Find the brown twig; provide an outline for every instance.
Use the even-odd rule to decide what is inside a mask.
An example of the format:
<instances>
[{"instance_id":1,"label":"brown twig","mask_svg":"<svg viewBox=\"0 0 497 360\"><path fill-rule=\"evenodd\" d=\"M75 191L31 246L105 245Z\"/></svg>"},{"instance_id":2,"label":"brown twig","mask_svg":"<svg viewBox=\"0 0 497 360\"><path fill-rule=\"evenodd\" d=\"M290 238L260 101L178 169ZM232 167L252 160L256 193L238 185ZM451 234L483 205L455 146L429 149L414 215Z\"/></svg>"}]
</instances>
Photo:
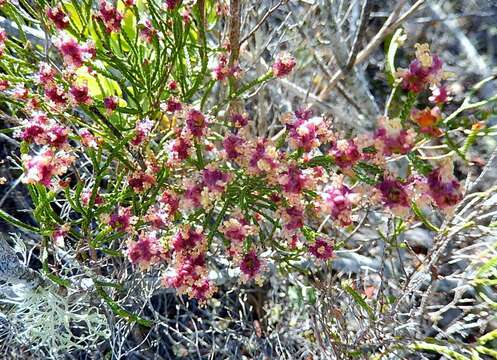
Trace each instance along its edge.
<instances>
[{"instance_id":1,"label":"brown twig","mask_svg":"<svg viewBox=\"0 0 497 360\"><path fill-rule=\"evenodd\" d=\"M370 11L371 13L372 4L369 0L365 0L362 7L361 12L360 18L359 25L354 38L349 56L347 61L346 70L350 71L354 65L359 49L359 45L364 35L367 28L367 24L369 17Z\"/></svg>"},{"instance_id":2,"label":"brown twig","mask_svg":"<svg viewBox=\"0 0 497 360\"><path fill-rule=\"evenodd\" d=\"M247 41L250 37L254 35L254 34L272 13L273 13L283 4L287 3L288 0L280 0L276 5L269 9L266 13L261 19L254 27L250 32L248 32L250 33L240 40L240 45Z\"/></svg>"}]
</instances>

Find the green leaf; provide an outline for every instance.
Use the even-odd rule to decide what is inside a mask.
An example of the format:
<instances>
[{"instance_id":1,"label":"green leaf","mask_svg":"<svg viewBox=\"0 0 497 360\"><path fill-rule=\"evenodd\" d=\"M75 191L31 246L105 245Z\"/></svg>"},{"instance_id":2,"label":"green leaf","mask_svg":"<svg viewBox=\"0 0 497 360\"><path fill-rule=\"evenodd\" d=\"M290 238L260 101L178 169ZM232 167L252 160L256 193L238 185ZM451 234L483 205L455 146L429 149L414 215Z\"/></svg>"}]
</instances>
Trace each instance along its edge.
<instances>
[{"instance_id":1,"label":"green leaf","mask_svg":"<svg viewBox=\"0 0 497 360\"><path fill-rule=\"evenodd\" d=\"M354 300L358 306L359 305L362 308L368 313L369 317L373 318L374 317L374 313L372 308L367 304L362 295L361 295L351 287L348 285L344 285L343 288Z\"/></svg>"},{"instance_id":2,"label":"green leaf","mask_svg":"<svg viewBox=\"0 0 497 360\"><path fill-rule=\"evenodd\" d=\"M427 175L433 170L431 165L427 161L422 159L414 152L408 152L407 157L413 167L420 173L426 176Z\"/></svg>"},{"instance_id":3,"label":"green leaf","mask_svg":"<svg viewBox=\"0 0 497 360\"><path fill-rule=\"evenodd\" d=\"M141 317L126 310L122 307L115 301L105 292L101 286L97 285L95 287L98 295L106 302L114 313L118 316L127 320L131 322L136 322L141 325L149 327L153 326L153 321L142 318Z\"/></svg>"},{"instance_id":4,"label":"green leaf","mask_svg":"<svg viewBox=\"0 0 497 360\"><path fill-rule=\"evenodd\" d=\"M395 59L396 53L401 43L404 36L403 33L403 29L399 27L395 32L391 38L390 43L389 41L388 48L386 57L385 70L386 74L389 85L393 85L395 81Z\"/></svg>"}]
</instances>

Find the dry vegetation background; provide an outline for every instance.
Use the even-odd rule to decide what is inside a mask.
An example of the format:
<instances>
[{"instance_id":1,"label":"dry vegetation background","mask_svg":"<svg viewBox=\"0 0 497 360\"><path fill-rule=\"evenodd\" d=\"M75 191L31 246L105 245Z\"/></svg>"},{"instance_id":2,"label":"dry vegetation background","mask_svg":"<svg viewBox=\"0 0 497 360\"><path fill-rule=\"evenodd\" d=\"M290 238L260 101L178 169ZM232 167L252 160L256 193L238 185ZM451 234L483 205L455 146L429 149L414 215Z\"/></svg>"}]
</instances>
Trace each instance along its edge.
<instances>
[{"instance_id":1,"label":"dry vegetation background","mask_svg":"<svg viewBox=\"0 0 497 360\"><path fill-rule=\"evenodd\" d=\"M30 283L42 281L34 271L41 268L39 253L30 250L38 239L1 222L0 256L8 266L0 268L0 352L7 359L308 359L497 359L496 308L497 204L496 135L481 138L471 152L469 164L456 163L457 175L467 186L468 194L451 219L441 225L449 230L444 236L435 236L419 222L395 238L382 238L377 230L394 229L397 225L380 213L363 212L369 226L359 227L328 268L316 268L305 262L300 265L307 273L285 272L272 267L270 276L262 287L240 286L220 262L216 276L221 291L203 308L161 287L159 274L132 272L126 261L100 264L113 268L113 278L120 281L120 305L156 322L151 328L128 322L117 316L96 297L85 275L62 251L58 255L68 269L72 268L79 290L71 294L39 290L32 294L21 285L21 279ZM384 40L393 28L404 27L407 39L398 56L400 66L406 67L413 44L425 42L446 62L448 70L458 75L451 81L457 102L462 100L468 88L497 71L497 2L490 0L401 1L357 0L268 0L264 1L241 1L241 63L248 75L265 73L278 50L287 49L297 58L297 68L290 76L253 91L245 107L253 117L253 133L272 136L282 130L278 118L302 104L309 104L317 112L333 118L336 129L355 133L373 128L377 117L383 113L388 94L384 73ZM0 132L0 157L4 160L0 174L8 180L0 189L0 208L29 223L31 205L23 184L18 180L19 170L9 166L9 157L18 151L18 142L9 135ZM482 99L497 93L497 82L489 81L478 94ZM368 296L371 302L363 305L353 289ZM0 19L0 25L10 31L16 30L7 19ZM490 117L489 126L496 125L494 109L489 106ZM462 226L470 219L478 225L467 230ZM229 24L221 23L218 30L221 35ZM2 128L9 125L7 118L1 116ZM373 301L390 297L391 302Z\"/></svg>"}]
</instances>

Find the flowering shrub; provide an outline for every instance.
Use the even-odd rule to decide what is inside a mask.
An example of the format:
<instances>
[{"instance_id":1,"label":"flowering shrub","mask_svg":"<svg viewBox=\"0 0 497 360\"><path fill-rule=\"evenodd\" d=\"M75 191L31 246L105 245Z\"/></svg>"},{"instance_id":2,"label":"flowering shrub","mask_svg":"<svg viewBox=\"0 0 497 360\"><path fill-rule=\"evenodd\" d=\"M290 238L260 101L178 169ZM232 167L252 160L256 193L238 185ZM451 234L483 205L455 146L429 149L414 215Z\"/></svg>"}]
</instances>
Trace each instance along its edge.
<instances>
[{"instance_id":1,"label":"flowering shrub","mask_svg":"<svg viewBox=\"0 0 497 360\"><path fill-rule=\"evenodd\" d=\"M10 113L21 119L14 131L22 146L18 162L32 199L37 226L25 224L2 211L2 219L44 236L43 250L47 255L62 246L90 269L99 258L125 256L136 271L161 270L163 285L204 303L217 291L212 275L216 260L225 259L237 270L241 281L263 283L271 264L294 266L292 260L307 258L319 265L331 259L344 242L340 231L351 234L361 223L358 214L365 209L376 209L407 222L421 221L427 227L438 232L428 214L450 215L465 193L454 174L453 158L467 156L449 137L455 117L444 111L451 98L442 59L430 51L428 44L417 45L408 69L397 69L389 64L392 91L385 115L378 119L375 132L345 135L336 130L331 119L304 105L279 119L282 130L273 138L253 135L250 112L243 109L243 97L256 87L286 77L299 66L290 52L280 52L265 73L254 79L246 80L236 54L240 49L229 43L212 44L207 41L209 26L224 15L212 2L100 1L37 3L44 15L40 19L48 35L45 46L23 47L0 30L2 96ZM424 155L421 146L432 139L449 145L431 159ZM55 274L45 256L45 269L50 279L63 286L71 287L63 273ZM12 4L3 4L6 13L17 13ZM213 87L223 88L222 97L215 99ZM322 231L324 223L331 222L334 232ZM19 66L6 65L14 57Z\"/></svg>"}]
</instances>

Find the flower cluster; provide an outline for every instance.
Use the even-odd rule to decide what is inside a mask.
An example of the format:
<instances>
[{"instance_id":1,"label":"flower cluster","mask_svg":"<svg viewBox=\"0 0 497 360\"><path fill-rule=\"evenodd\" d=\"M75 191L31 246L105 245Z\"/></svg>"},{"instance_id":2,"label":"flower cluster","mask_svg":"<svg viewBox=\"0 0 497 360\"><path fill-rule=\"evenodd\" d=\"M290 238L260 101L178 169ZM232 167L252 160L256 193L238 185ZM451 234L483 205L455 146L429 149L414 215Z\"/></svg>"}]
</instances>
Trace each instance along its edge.
<instances>
[{"instance_id":1,"label":"flower cluster","mask_svg":"<svg viewBox=\"0 0 497 360\"><path fill-rule=\"evenodd\" d=\"M330 229L343 228L344 233L359 225L359 215L366 208L375 208L408 218L420 216L413 206L418 200L448 213L462 198L462 189L448 164L430 163L417 155L419 141L444 135L442 106L450 100L440 57L431 54L427 45L417 45L416 56L407 69L398 72L398 89L408 100L422 94L433 107L415 108L416 102L406 103L407 111L382 117L374 134L345 136L336 131L331 121L305 107L283 115L279 121L280 131L274 138L252 135L250 117L240 106L229 106L221 116L218 107L206 112L207 101L190 96L189 84L176 76L169 76L176 66L149 66L154 60L147 50L160 47L165 37L157 19L137 20L136 37L140 52L145 54L143 72L118 92L103 86L105 67L92 60L99 55L121 66L124 56L111 55L113 46L122 49L134 45L126 41L123 16L136 10L133 0L126 1L117 8L109 1L101 0L97 9L92 10L101 33L106 33L108 44L97 52L95 43L71 36L71 22L61 6L46 9L46 15L60 33L54 43L65 65L61 71L43 61L35 77L35 87L46 101L41 104L30 88L23 86L16 89L16 99L31 104L25 111L29 114L17 135L34 154L23 153L22 159L25 170L24 183L47 186L55 195L67 197L67 204L83 218L72 227L52 226L54 241L59 244L64 237L86 231L85 236L105 242L109 239L124 238L123 248L131 264L144 271L154 267L163 269L163 284L203 303L216 292L216 284L210 276L213 255L225 258L239 272L241 281L263 282L272 257L293 259L304 256L319 263L333 258L337 240ZM212 71L210 86L223 87L226 79L240 75L241 68L223 53ZM270 71L253 83L286 76L296 67L296 60L286 52L275 59ZM166 1L164 5L168 15L181 16L195 26L188 6L178 1ZM411 162L408 173L402 174L390 165L400 159ZM157 90L160 96L141 98L139 86ZM119 77L110 72L106 81L122 85ZM71 108L80 109L86 116L69 115ZM207 73L208 59L202 59L202 72ZM78 167L95 176L80 176ZM96 83L101 90L97 96L91 83ZM128 103L136 105L136 110L125 109ZM78 158L74 171L67 172ZM0 31L0 45L6 40ZM192 60L188 66L197 66L198 62ZM156 82L161 73L168 75ZM227 104L236 95L229 94Z\"/></svg>"}]
</instances>

